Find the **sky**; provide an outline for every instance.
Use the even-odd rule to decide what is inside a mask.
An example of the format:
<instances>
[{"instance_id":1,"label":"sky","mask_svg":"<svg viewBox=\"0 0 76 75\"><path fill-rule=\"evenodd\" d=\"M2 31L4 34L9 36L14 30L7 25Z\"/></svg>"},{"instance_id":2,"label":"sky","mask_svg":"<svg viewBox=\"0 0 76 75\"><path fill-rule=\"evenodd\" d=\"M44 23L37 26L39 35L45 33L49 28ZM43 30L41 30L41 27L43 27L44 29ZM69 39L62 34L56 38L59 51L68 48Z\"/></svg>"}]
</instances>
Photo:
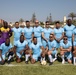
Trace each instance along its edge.
<instances>
[{"instance_id":1,"label":"sky","mask_svg":"<svg viewBox=\"0 0 76 75\"><path fill-rule=\"evenodd\" d=\"M53 21L58 20L63 21L63 17L66 16L68 18L69 13L73 12L76 13L76 0L0 0L0 19L6 20L8 22L13 22L21 20L19 19L21 18L25 20L31 20L33 12L34 13L35 13L37 20L42 21L46 21L47 16L49 16L51 12L52 19Z\"/></svg>"}]
</instances>

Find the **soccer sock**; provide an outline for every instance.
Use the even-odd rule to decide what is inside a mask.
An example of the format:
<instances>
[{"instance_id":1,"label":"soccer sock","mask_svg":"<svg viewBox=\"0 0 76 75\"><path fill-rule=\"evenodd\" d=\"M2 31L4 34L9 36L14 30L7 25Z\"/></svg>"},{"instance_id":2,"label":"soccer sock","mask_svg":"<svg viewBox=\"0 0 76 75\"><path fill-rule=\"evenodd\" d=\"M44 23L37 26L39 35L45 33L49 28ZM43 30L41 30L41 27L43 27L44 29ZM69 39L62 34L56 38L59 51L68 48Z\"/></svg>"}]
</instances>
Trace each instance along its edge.
<instances>
[{"instance_id":1,"label":"soccer sock","mask_svg":"<svg viewBox=\"0 0 76 75\"><path fill-rule=\"evenodd\" d=\"M49 55L50 62L53 62L52 55Z\"/></svg>"},{"instance_id":2,"label":"soccer sock","mask_svg":"<svg viewBox=\"0 0 76 75\"><path fill-rule=\"evenodd\" d=\"M64 55L61 56L62 60L63 62L64 60Z\"/></svg>"},{"instance_id":3,"label":"soccer sock","mask_svg":"<svg viewBox=\"0 0 76 75\"><path fill-rule=\"evenodd\" d=\"M41 61L44 60L45 62L45 57L41 57Z\"/></svg>"},{"instance_id":4,"label":"soccer sock","mask_svg":"<svg viewBox=\"0 0 76 75\"><path fill-rule=\"evenodd\" d=\"M25 57L26 58L25 61L28 61L28 59L30 55L31 54L26 54Z\"/></svg>"},{"instance_id":5,"label":"soccer sock","mask_svg":"<svg viewBox=\"0 0 76 75\"><path fill-rule=\"evenodd\" d=\"M8 62L12 57L11 54L8 58Z\"/></svg>"}]
</instances>

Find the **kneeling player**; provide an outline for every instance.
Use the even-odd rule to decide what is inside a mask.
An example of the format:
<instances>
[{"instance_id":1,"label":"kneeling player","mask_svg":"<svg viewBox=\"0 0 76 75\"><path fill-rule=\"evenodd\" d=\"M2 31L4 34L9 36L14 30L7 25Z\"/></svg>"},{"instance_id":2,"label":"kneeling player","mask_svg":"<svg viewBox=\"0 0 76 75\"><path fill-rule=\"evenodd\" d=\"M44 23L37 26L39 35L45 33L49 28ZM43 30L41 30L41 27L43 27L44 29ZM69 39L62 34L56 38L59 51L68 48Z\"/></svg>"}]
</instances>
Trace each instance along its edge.
<instances>
[{"instance_id":1,"label":"kneeling player","mask_svg":"<svg viewBox=\"0 0 76 75\"><path fill-rule=\"evenodd\" d=\"M2 43L0 47L0 63L2 66L5 62L6 55L8 58L7 60L8 64L9 64L11 60L11 59L13 56L13 48L11 42L10 44L10 39L8 37L5 42L6 43Z\"/></svg>"},{"instance_id":2,"label":"kneeling player","mask_svg":"<svg viewBox=\"0 0 76 75\"><path fill-rule=\"evenodd\" d=\"M16 60L19 64L21 61L21 59L22 55L26 53L26 50L28 50L28 42L25 40L24 35L22 35L20 36L20 40L18 40L15 44L16 56ZM25 54L25 57L27 60L26 56ZM26 59L25 62L27 61Z\"/></svg>"},{"instance_id":3,"label":"kneeling player","mask_svg":"<svg viewBox=\"0 0 76 75\"><path fill-rule=\"evenodd\" d=\"M30 48L33 54L32 53L31 59L31 63L34 64L38 59L39 56L40 58L41 54L41 48L43 50L42 44L39 42L38 42L36 37L33 37L33 41L31 45L30 44Z\"/></svg>"},{"instance_id":4,"label":"kneeling player","mask_svg":"<svg viewBox=\"0 0 76 75\"><path fill-rule=\"evenodd\" d=\"M60 43L60 52L62 60L62 64L66 63L65 62L64 56L65 58L66 56L67 61L70 63L72 63L72 59L71 61L72 57L72 51L71 53L72 48L72 45L70 41L69 43L67 36L64 36L63 40L64 41Z\"/></svg>"}]
</instances>

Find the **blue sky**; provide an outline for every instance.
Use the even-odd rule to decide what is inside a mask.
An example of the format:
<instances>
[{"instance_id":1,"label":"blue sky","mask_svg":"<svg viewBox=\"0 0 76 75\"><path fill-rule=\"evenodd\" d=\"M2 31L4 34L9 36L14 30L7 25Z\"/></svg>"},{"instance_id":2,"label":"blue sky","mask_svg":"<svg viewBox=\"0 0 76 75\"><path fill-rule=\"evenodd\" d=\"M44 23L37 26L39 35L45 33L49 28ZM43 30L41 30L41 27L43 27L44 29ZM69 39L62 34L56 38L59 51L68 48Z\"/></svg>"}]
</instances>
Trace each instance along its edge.
<instances>
[{"instance_id":1,"label":"blue sky","mask_svg":"<svg viewBox=\"0 0 76 75\"><path fill-rule=\"evenodd\" d=\"M48 17L51 12L51 14L53 22L54 20L58 20L62 21L63 20L63 16L65 15L68 16L68 14L72 12L76 13L76 0L0 0L0 19L3 19L9 22L12 22L19 21L20 18L23 18L25 20L31 20L32 16L32 15L35 11L36 17L39 21L46 21L47 15Z\"/></svg>"}]
</instances>

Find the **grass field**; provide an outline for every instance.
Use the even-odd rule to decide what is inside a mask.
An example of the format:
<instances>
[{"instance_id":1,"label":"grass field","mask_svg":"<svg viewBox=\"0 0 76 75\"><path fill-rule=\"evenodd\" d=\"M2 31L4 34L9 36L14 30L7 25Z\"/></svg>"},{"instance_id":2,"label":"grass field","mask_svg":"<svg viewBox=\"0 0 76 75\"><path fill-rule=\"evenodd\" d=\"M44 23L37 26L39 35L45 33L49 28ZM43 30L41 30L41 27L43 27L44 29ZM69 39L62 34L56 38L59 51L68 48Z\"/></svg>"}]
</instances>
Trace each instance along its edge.
<instances>
[{"instance_id":1,"label":"grass field","mask_svg":"<svg viewBox=\"0 0 76 75\"><path fill-rule=\"evenodd\" d=\"M0 75L76 75L76 66L72 65L74 64L71 65L67 63L63 65L62 63L61 65L61 62L56 61L52 64L54 65L49 66L48 62L47 65L44 66L42 65L38 62L34 64L31 64L29 61L29 64L25 64L25 62L24 61L20 63L16 63L15 61L13 62L12 63L8 65L7 63L4 65L0 65ZM13 45L12 39L14 38L12 36L11 41Z\"/></svg>"}]
</instances>

